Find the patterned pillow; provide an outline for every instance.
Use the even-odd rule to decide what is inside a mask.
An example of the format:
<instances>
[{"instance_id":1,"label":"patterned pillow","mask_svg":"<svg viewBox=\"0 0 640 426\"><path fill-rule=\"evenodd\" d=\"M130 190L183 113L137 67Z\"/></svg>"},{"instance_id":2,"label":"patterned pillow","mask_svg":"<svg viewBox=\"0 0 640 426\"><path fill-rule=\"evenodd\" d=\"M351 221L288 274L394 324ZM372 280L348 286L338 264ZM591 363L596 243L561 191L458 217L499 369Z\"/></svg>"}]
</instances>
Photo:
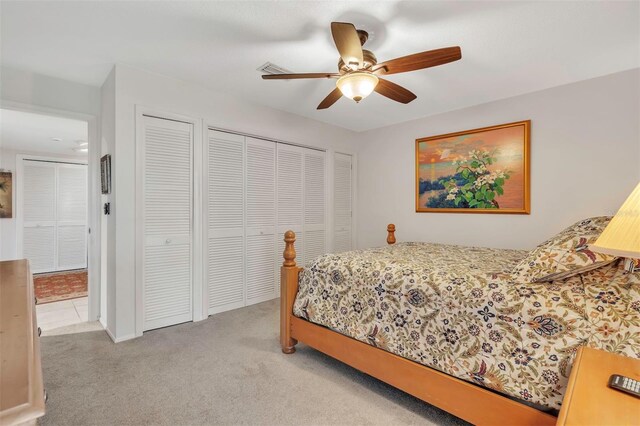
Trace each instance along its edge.
<instances>
[{"instance_id":1,"label":"patterned pillow","mask_svg":"<svg viewBox=\"0 0 640 426\"><path fill-rule=\"evenodd\" d=\"M513 276L527 282L544 282L567 278L611 263L617 257L594 252L589 249L588 245L594 243L611 219L608 215L583 220L578 222L541 244L527 255L512 271Z\"/></svg>"}]
</instances>

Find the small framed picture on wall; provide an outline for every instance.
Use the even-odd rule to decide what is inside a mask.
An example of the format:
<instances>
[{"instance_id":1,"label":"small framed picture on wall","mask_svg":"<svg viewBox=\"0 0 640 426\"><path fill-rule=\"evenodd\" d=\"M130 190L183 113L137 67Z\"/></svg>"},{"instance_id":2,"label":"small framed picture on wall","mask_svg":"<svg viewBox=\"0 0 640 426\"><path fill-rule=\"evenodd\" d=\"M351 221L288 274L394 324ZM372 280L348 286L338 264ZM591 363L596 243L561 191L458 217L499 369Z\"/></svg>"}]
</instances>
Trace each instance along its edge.
<instances>
[{"instance_id":1,"label":"small framed picture on wall","mask_svg":"<svg viewBox=\"0 0 640 426\"><path fill-rule=\"evenodd\" d=\"M12 182L12 173L9 171L0 171L0 218L13 218L12 209L12 197L13 193Z\"/></svg>"},{"instance_id":2,"label":"small framed picture on wall","mask_svg":"<svg viewBox=\"0 0 640 426\"><path fill-rule=\"evenodd\" d=\"M102 194L111 194L111 155L106 153L101 159L101 190Z\"/></svg>"}]
</instances>

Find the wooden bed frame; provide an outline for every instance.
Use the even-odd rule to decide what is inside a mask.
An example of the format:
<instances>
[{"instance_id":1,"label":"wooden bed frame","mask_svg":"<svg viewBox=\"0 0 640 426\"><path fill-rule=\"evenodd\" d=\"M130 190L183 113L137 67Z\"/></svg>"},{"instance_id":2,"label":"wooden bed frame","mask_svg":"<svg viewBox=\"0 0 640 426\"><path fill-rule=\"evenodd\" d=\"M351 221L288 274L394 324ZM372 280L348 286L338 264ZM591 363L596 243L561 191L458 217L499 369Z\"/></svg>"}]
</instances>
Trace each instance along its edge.
<instances>
[{"instance_id":1,"label":"wooden bed frame","mask_svg":"<svg viewBox=\"0 0 640 426\"><path fill-rule=\"evenodd\" d=\"M299 275L303 268L297 266L295 262L295 232L287 231L284 237L285 245L283 266L281 268L281 281L280 340L283 353L294 354L296 342L301 342L342 362L469 422L481 425L496 425L500 424L517 425L551 425L556 423L556 417L506 397L482 387L449 375L341 334L293 315L293 306L298 289ZM395 244L395 226L391 223L387 228L387 244Z\"/></svg>"}]
</instances>

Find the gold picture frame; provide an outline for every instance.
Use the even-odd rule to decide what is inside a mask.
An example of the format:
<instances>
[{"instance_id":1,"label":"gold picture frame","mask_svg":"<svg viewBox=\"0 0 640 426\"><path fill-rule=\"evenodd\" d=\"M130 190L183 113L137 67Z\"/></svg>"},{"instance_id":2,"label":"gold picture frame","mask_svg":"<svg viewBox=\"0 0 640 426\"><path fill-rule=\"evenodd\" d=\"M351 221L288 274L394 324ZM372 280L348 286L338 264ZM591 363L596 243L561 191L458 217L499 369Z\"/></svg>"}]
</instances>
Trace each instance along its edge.
<instances>
[{"instance_id":1,"label":"gold picture frame","mask_svg":"<svg viewBox=\"0 0 640 426\"><path fill-rule=\"evenodd\" d=\"M0 171L0 218L13 218L13 182L12 173L9 171Z\"/></svg>"},{"instance_id":2,"label":"gold picture frame","mask_svg":"<svg viewBox=\"0 0 640 426\"><path fill-rule=\"evenodd\" d=\"M421 138L415 140L415 204L416 212L457 213L530 214L530 134L531 120L516 122Z\"/></svg>"}]
</instances>

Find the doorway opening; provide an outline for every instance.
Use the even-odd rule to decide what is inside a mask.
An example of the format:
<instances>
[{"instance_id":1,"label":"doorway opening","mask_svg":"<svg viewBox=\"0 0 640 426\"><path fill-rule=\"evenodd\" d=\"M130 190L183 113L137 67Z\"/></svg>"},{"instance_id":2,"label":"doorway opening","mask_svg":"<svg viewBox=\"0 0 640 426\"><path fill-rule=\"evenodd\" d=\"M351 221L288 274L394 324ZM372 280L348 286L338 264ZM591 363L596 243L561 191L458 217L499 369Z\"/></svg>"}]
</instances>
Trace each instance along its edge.
<instances>
[{"instance_id":1,"label":"doorway opening","mask_svg":"<svg viewBox=\"0 0 640 426\"><path fill-rule=\"evenodd\" d=\"M0 260L28 259L33 276L38 324L44 333L60 334L60 330L86 324L90 318L90 299L97 297L89 285L91 263L89 259L90 205L89 145L90 133L88 120L1 108L0 170L11 180L13 211L0 220Z\"/></svg>"}]
</instances>

